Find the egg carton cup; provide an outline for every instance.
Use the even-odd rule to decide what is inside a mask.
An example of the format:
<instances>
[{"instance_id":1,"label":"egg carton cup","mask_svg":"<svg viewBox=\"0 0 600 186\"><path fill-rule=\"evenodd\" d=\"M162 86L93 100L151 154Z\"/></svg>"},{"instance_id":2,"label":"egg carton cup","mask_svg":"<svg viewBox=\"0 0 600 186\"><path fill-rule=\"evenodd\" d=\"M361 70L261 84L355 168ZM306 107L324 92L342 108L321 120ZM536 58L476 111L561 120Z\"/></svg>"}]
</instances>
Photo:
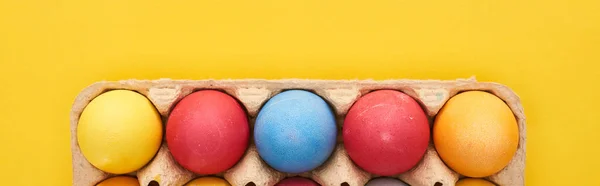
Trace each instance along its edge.
<instances>
[{"instance_id":1,"label":"egg carton cup","mask_svg":"<svg viewBox=\"0 0 600 186\"><path fill-rule=\"evenodd\" d=\"M490 92L506 102L517 119L520 136L517 150L509 164L498 173L485 178L499 185L514 186L524 185L524 177L526 146L526 128L524 112L518 96L506 86L491 82L477 82L474 78L449 81L435 80L385 80L381 81L369 80L314 80L292 79L271 80L253 79L229 80L173 80L169 79L105 81L95 83L86 88L77 96L72 108L70 119L71 141L73 164L73 186L87 186L94 185L114 175L101 171L88 162L81 152L77 139L76 132L79 118L85 107L92 99L104 92L117 89L133 90L146 96L154 105L165 121L174 105L184 97L195 91L206 89L220 90L236 98L246 108L251 129L250 145L242 158L230 169L215 175L222 177L235 186L255 185L260 186L272 186L286 177L297 176L308 177L324 186L363 186L371 179L379 176L368 173L355 165L344 150L341 129L346 113L355 101L363 95L375 90L386 89L398 90L410 96L419 102L429 118L431 128L435 116L449 98L463 91L478 90ZM334 110L338 127L338 141L335 150L325 163L312 171L296 174L286 174L269 167L260 157L253 142L252 132L255 119L262 105L269 99L280 92L292 89L300 89L312 91L326 100ZM154 158L142 168L129 174L138 178L140 185L181 186L199 176L183 168L173 159L164 139L162 145ZM438 155L430 138L430 144L422 160L413 168L407 172L394 176L413 186L453 186L462 176L447 167Z\"/></svg>"}]
</instances>

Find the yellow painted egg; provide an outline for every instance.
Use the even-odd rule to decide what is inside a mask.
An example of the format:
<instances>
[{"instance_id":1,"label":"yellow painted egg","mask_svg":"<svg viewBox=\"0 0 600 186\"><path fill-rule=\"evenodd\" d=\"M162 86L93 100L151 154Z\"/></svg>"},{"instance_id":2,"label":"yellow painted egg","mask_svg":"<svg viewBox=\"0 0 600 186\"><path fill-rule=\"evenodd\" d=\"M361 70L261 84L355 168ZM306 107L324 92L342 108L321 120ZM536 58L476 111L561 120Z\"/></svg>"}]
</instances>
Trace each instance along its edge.
<instances>
[{"instance_id":1,"label":"yellow painted egg","mask_svg":"<svg viewBox=\"0 0 600 186\"><path fill-rule=\"evenodd\" d=\"M221 178L215 177L201 177L203 178L198 178L191 181L184 186L231 186L227 181Z\"/></svg>"},{"instance_id":2,"label":"yellow painted egg","mask_svg":"<svg viewBox=\"0 0 600 186\"><path fill-rule=\"evenodd\" d=\"M460 180L454 185L457 186L496 186L493 183L483 179L465 178Z\"/></svg>"},{"instance_id":3,"label":"yellow painted egg","mask_svg":"<svg viewBox=\"0 0 600 186\"><path fill-rule=\"evenodd\" d=\"M139 186L139 183L137 179L132 177L126 176L116 176L118 177L113 177L105 180L97 184L96 186Z\"/></svg>"},{"instance_id":4,"label":"yellow painted egg","mask_svg":"<svg viewBox=\"0 0 600 186\"><path fill-rule=\"evenodd\" d=\"M433 128L433 138L435 147L442 160L451 168L460 174L470 177L478 178L488 176L498 172L502 169L509 163L516 151L519 141L519 132L516 119L509 107L500 99L493 94L481 91L468 91L457 95L453 97L445 104L436 117Z\"/></svg>"},{"instance_id":5,"label":"yellow painted egg","mask_svg":"<svg viewBox=\"0 0 600 186\"><path fill-rule=\"evenodd\" d=\"M77 139L82 153L87 160L93 165L99 169L109 173L118 174L123 174L135 171L141 168L151 160L158 150L162 141L162 133L163 129L160 116L153 104L144 96L136 92L127 90L112 90L104 93L93 99L84 109L81 115L77 128Z\"/></svg>"}]
</instances>

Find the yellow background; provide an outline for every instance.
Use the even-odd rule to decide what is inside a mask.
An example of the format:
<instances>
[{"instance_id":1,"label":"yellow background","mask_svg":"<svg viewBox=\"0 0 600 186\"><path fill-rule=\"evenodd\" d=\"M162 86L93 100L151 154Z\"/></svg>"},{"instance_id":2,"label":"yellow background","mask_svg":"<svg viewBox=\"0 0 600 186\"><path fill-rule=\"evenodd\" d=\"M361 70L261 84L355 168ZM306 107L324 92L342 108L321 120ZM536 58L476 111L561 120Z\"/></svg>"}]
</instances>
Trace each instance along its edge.
<instances>
[{"instance_id":1,"label":"yellow background","mask_svg":"<svg viewBox=\"0 0 600 186\"><path fill-rule=\"evenodd\" d=\"M594 0L505 0L501 1L469 0L448 1L386 0L369 1L349 0L326 0L182 1L130 0L121 1L44 0L0 0L0 136L2 143L0 159L0 178L2 185L70 185L72 180L68 112L76 95L89 84L101 80L175 78L199 79L206 78L309 78L332 79L364 78L382 79L397 78L440 79L467 78L474 75L481 81L495 81L509 86L521 96L527 117L528 131L526 185L598 185L600 162L598 112L599 99L600 27L600 1Z\"/></svg>"}]
</instances>

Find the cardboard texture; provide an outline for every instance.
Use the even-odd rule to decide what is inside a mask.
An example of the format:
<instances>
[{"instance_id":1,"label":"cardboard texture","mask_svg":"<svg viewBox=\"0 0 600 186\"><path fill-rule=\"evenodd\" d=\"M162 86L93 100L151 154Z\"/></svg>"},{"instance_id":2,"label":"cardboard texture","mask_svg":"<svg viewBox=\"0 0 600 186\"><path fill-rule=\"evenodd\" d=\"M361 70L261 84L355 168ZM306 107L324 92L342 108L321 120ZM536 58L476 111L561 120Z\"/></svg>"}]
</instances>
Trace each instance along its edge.
<instances>
[{"instance_id":1,"label":"cardboard texture","mask_svg":"<svg viewBox=\"0 0 600 186\"><path fill-rule=\"evenodd\" d=\"M238 99L247 109L251 130L260 107L271 97L282 91L292 89L302 89L312 91L324 98L335 110L338 127L340 131L346 113L355 101L362 95L374 90L389 89L402 91L420 102L431 121L447 100L459 92L471 90L483 90L494 94L506 102L516 117L520 134L518 149L509 164L498 173L486 178L500 185L515 186L524 185L526 128L524 112L518 96L507 87L496 83L486 82L478 82L473 78L450 81L430 80L386 80L382 81L366 80L309 80L293 79L271 80L254 79L232 80L172 80L168 79L150 80L128 80L109 82L98 82L84 89L77 97L72 108L70 122L73 165L73 186L94 185L114 175L103 172L90 164L82 154L78 145L76 133L79 117L86 105L95 97L108 90L121 89L133 90L147 96L165 120L168 116L171 108L181 99L194 91L204 89L214 89L223 91ZM370 179L377 177L358 168L350 159L344 150L341 132L338 132L338 144L334 152L324 164L314 170L297 175L310 178L325 186L338 186L342 185L357 186L365 185ZM251 143L242 159L230 169L217 175L223 177L234 186L244 186L250 183L260 186L271 186L286 177L296 175L281 173L271 168L261 160L251 139ZM199 176L181 167L172 157L163 138L163 144L156 156L143 168L130 174L138 177L141 186L145 186L154 180L161 186L180 186ZM446 166L436 152L431 139L429 148L420 163L408 172L394 176L414 186L453 186L461 176Z\"/></svg>"}]
</instances>

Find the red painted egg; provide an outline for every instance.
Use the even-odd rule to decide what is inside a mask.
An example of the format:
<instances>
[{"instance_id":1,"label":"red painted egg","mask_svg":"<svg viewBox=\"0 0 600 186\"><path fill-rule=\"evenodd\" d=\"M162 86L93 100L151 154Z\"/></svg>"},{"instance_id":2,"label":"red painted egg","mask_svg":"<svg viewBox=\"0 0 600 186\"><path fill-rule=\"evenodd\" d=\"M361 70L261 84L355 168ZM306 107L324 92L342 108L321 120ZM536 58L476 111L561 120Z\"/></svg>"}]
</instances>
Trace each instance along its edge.
<instances>
[{"instance_id":1,"label":"red painted egg","mask_svg":"<svg viewBox=\"0 0 600 186\"><path fill-rule=\"evenodd\" d=\"M299 177L291 177L283 180L276 184L276 186L319 186L319 184L307 178Z\"/></svg>"},{"instance_id":2,"label":"red painted egg","mask_svg":"<svg viewBox=\"0 0 600 186\"><path fill-rule=\"evenodd\" d=\"M236 99L225 93L213 90L203 90L191 94L182 99L173 109L168 119L166 129L166 135L168 147L176 161L185 168L198 174L215 174L227 170L239 161L248 146L249 136L249 131L248 120L245 111Z\"/></svg>"},{"instance_id":3,"label":"red painted egg","mask_svg":"<svg viewBox=\"0 0 600 186\"><path fill-rule=\"evenodd\" d=\"M344 145L349 155L353 162L363 169L371 173L379 175L388 176L406 172L418 163L422 158L427 148L430 136L430 130L427 117L425 113L418 103L411 97L401 92L392 90L379 90L367 94L360 98L350 109L344 121L343 132Z\"/></svg>"}]
</instances>

